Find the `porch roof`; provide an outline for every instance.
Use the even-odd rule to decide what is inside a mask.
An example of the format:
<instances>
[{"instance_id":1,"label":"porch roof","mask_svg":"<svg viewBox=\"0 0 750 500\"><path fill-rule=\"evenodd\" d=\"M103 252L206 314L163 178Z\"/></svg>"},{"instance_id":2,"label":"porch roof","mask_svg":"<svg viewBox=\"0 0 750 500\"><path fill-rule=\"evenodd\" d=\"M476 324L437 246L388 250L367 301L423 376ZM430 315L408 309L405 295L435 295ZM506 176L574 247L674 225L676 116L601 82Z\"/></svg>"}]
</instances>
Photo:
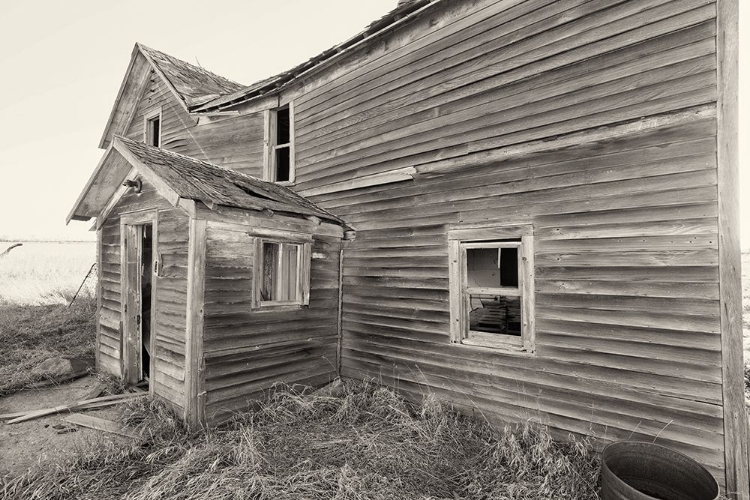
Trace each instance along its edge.
<instances>
[{"instance_id":1,"label":"porch roof","mask_svg":"<svg viewBox=\"0 0 750 500\"><path fill-rule=\"evenodd\" d=\"M181 199L199 201L210 207L223 206L258 211L310 216L345 226L342 220L317 206L288 188L190 157L141 143L117 135L108 149L66 219L85 220L99 216L117 192L133 168L156 187L160 194L176 206Z\"/></svg>"}]
</instances>

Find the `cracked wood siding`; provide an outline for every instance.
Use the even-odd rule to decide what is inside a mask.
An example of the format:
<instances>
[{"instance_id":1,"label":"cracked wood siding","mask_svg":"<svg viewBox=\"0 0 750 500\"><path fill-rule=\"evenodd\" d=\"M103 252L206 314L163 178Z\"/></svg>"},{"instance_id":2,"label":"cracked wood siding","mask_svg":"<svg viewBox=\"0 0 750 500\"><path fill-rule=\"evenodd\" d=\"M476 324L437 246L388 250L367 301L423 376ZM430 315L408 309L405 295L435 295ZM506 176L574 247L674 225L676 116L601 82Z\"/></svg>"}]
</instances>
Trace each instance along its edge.
<instances>
[{"instance_id":1,"label":"cracked wood siding","mask_svg":"<svg viewBox=\"0 0 750 500\"><path fill-rule=\"evenodd\" d=\"M716 4L710 0L641 0L602 2L579 0L482 0L475 2L448 2L390 35L386 43L350 55L333 68L282 94L282 100L295 99L297 185L300 191L407 166L418 169L413 181L312 196L311 200L343 218L357 230L356 241L346 243L343 271L342 375L352 377L375 377L418 397L426 390L495 419L540 419L561 436L568 432L596 436L602 442L620 439L655 439L700 460L724 485L724 452L718 256L716 124ZM533 224L535 237L537 353L531 358L491 350L450 344L447 223Z\"/></svg>"},{"instance_id":2,"label":"cracked wood siding","mask_svg":"<svg viewBox=\"0 0 750 500\"><path fill-rule=\"evenodd\" d=\"M143 189L140 195L130 192L126 193L118 203L101 229L102 241L101 283L102 305L100 313L100 342L98 346L100 369L117 376L122 375L121 358L122 347L121 310L121 264L120 215L129 212L147 210L158 210L157 249L161 266L155 289L157 304L155 315L156 335L155 374L152 380L155 392L180 409L184 403L184 371L185 325L187 282L187 233L188 218L182 211L171 206L147 181L143 180Z\"/></svg>"},{"instance_id":3,"label":"cracked wood siding","mask_svg":"<svg viewBox=\"0 0 750 500\"><path fill-rule=\"evenodd\" d=\"M274 311L252 311L254 238L248 235L249 226L208 221L207 231L204 333L205 391L205 415L209 423L216 424L231 417L233 413L247 408L249 400L263 398L275 383L299 384L315 386L324 384L336 377L338 286L340 238L313 235L309 307L294 310Z\"/></svg>"}]
</instances>

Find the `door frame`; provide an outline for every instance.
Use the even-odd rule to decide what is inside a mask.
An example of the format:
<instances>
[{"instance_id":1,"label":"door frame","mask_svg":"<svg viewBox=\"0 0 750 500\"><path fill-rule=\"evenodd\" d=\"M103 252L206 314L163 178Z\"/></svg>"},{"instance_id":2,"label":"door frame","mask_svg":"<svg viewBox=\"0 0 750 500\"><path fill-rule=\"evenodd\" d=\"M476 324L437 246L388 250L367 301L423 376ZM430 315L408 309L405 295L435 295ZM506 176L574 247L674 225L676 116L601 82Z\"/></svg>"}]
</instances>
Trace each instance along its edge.
<instances>
[{"instance_id":1,"label":"door frame","mask_svg":"<svg viewBox=\"0 0 750 500\"><path fill-rule=\"evenodd\" d=\"M128 383L135 384L143 379L141 344L142 340L142 322L136 322L133 315L128 312L128 304L134 304L137 311L141 311L141 273L131 276L128 264L128 252L132 248L127 240L130 233L139 242L134 250L137 255L137 261L141 262L142 247L141 240L143 226L150 224L152 228L152 283L151 298L150 347L151 353L149 371L149 392L153 395L156 370L156 355L155 357L157 288L159 258L158 249L158 211L152 210L122 214L120 218L121 284L121 319L122 325L121 348L122 377ZM137 293L132 295L129 283Z\"/></svg>"}]
</instances>

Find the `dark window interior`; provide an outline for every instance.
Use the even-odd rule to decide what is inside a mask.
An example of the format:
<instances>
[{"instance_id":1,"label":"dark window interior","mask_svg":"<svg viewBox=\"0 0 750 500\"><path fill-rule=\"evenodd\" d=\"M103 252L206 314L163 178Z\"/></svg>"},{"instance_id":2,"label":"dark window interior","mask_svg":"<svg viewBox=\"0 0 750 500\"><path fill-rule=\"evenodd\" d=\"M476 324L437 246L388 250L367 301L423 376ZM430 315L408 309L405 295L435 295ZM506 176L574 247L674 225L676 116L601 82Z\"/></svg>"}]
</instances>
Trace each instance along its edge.
<instances>
[{"instance_id":1,"label":"dark window interior","mask_svg":"<svg viewBox=\"0 0 750 500\"><path fill-rule=\"evenodd\" d=\"M279 145L290 144L290 115L289 108L285 108L277 110L277 139L276 144Z\"/></svg>"},{"instance_id":2,"label":"dark window interior","mask_svg":"<svg viewBox=\"0 0 750 500\"><path fill-rule=\"evenodd\" d=\"M275 150L275 181L277 182L290 181L290 149L288 145L287 147L279 148Z\"/></svg>"},{"instance_id":3,"label":"dark window interior","mask_svg":"<svg viewBox=\"0 0 750 500\"><path fill-rule=\"evenodd\" d=\"M499 266L500 272L500 284L504 287L518 287L518 249L501 249L500 252Z\"/></svg>"},{"instance_id":4,"label":"dark window interior","mask_svg":"<svg viewBox=\"0 0 750 500\"><path fill-rule=\"evenodd\" d=\"M275 112L276 128L276 133L275 142L273 150L273 181L278 182L285 182L291 180L291 121L290 108L285 108L279 109Z\"/></svg>"},{"instance_id":5,"label":"dark window interior","mask_svg":"<svg viewBox=\"0 0 750 500\"><path fill-rule=\"evenodd\" d=\"M153 146L160 147L160 121L159 117L154 117L156 118L149 119L147 123L147 144Z\"/></svg>"}]
</instances>

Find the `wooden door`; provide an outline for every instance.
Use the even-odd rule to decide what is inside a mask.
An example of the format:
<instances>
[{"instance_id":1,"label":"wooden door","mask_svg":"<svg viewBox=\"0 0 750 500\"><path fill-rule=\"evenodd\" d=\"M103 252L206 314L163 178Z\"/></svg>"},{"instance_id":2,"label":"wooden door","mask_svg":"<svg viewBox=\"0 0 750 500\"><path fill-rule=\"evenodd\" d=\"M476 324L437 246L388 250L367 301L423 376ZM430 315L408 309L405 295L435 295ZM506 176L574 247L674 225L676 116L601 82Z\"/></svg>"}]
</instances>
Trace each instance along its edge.
<instances>
[{"instance_id":1,"label":"wooden door","mask_svg":"<svg viewBox=\"0 0 750 500\"><path fill-rule=\"evenodd\" d=\"M124 378L127 383L135 384L141 380L142 376L141 343L141 281L142 226L126 224L122 226L124 232L123 247L123 338L124 342L123 351L123 370Z\"/></svg>"}]
</instances>

